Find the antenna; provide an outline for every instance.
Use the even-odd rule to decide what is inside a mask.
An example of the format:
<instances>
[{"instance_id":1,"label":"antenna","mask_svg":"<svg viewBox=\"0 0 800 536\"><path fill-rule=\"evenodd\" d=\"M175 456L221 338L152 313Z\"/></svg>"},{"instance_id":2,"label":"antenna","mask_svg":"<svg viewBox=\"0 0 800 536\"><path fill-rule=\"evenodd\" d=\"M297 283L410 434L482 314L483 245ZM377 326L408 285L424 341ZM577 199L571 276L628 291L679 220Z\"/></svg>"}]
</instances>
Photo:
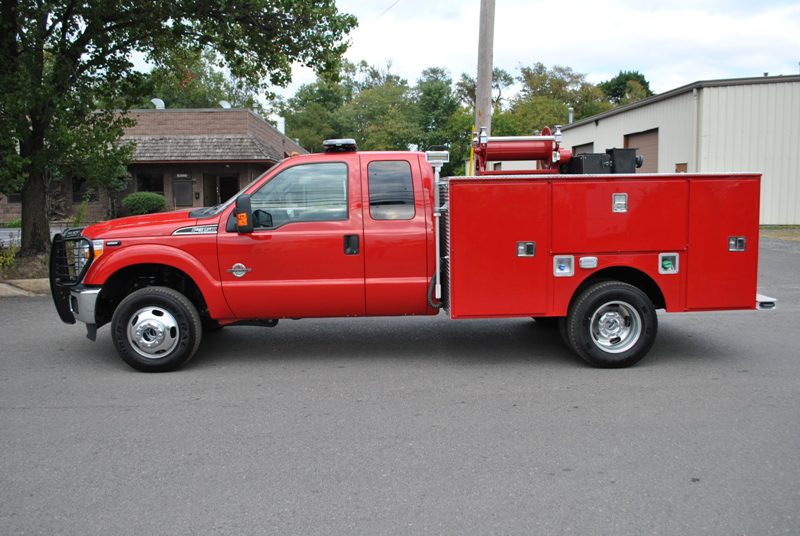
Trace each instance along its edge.
<instances>
[{"instance_id":1,"label":"antenna","mask_svg":"<svg viewBox=\"0 0 800 536\"><path fill-rule=\"evenodd\" d=\"M223 109L229 109L231 108L231 104L227 101L225 100L221 100L220 99L219 104Z\"/></svg>"},{"instance_id":2,"label":"antenna","mask_svg":"<svg viewBox=\"0 0 800 536\"><path fill-rule=\"evenodd\" d=\"M165 104L163 100L158 98L152 98L150 102L154 105L157 110L161 110L165 109Z\"/></svg>"}]
</instances>

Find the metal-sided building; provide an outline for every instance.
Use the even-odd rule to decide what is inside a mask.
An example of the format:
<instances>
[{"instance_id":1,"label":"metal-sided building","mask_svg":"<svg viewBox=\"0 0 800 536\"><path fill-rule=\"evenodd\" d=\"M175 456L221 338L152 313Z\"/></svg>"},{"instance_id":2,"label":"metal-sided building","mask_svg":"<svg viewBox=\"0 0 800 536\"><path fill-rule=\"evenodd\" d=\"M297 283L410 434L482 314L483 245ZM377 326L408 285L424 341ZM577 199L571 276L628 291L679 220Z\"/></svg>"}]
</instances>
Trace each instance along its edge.
<instances>
[{"instance_id":1,"label":"metal-sided building","mask_svg":"<svg viewBox=\"0 0 800 536\"><path fill-rule=\"evenodd\" d=\"M683 172L694 173L750 171L763 173L761 192L761 224L800 224L800 76L766 76L757 78L700 81L600 114L576 122L563 128L563 145L572 148L574 153L601 152L614 147L635 147L646 160L640 172L679 173Z\"/></svg>"}]
</instances>

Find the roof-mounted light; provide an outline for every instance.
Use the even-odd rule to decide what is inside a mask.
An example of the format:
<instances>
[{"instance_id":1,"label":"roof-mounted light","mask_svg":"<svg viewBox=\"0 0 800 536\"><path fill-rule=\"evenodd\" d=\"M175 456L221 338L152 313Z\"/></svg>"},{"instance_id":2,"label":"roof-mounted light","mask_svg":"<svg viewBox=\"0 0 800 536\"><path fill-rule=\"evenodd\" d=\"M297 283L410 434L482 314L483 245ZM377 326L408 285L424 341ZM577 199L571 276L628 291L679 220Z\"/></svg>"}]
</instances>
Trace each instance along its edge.
<instances>
[{"instance_id":1,"label":"roof-mounted light","mask_svg":"<svg viewBox=\"0 0 800 536\"><path fill-rule=\"evenodd\" d=\"M324 140L323 143L324 152L328 153L347 152L353 152L357 151L357 145L354 139L346 138L348 139L332 139Z\"/></svg>"},{"instance_id":2,"label":"roof-mounted light","mask_svg":"<svg viewBox=\"0 0 800 536\"><path fill-rule=\"evenodd\" d=\"M425 153L426 157L426 161L430 163L439 162L440 164L444 164L449 162L449 151L443 150L430 150Z\"/></svg>"}]
</instances>

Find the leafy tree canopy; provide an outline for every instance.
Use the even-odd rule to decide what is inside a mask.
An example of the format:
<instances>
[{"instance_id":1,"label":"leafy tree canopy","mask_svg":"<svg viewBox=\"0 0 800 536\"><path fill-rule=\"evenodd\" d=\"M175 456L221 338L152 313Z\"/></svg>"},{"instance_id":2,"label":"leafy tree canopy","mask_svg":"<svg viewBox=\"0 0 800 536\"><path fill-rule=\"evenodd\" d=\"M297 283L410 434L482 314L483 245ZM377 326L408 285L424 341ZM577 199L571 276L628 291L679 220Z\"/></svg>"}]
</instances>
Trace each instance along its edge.
<instances>
[{"instance_id":1,"label":"leafy tree canopy","mask_svg":"<svg viewBox=\"0 0 800 536\"><path fill-rule=\"evenodd\" d=\"M470 146L475 95L475 79L463 73L455 83L445 68L433 67L424 70L413 86L391 72L391 65L382 68L361 63L357 65L344 63L336 76L320 75L314 83L302 86L292 98L278 103L279 112L286 118L287 135L300 139L302 145L312 151L322 151L322 141L327 138L354 137L361 149L426 149L432 146L445 146L451 151L451 163L442 170L445 175L461 173ZM615 106L598 86L586 81L585 75L563 66L548 67L540 63L529 66L521 66L517 78L501 68L494 68L493 93L494 110L492 132L497 135L529 135L547 126L567 123L569 106L573 108L575 120L609 110ZM513 89L518 90L512 97L505 97Z\"/></svg>"},{"instance_id":2,"label":"leafy tree canopy","mask_svg":"<svg viewBox=\"0 0 800 536\"><path fill-rule=\"evenodd\" d=\"M637 101L653 95L653 93L650 89L649 82L645 79L644 75L637 71L620 71L615 77L598 85L610 102L616 105L622 105Z\"/></svg>"},{"instance_id":3,"label":"leafy tree canopy","mask_svg":"<svg viewBox=\"0 0 800 536\"><path fill-rule=\"evenodd\" d=\"M150 97L162 98L167 108L217 108L222 100L229 102L233 108L258 109L264 113L258 98L258 88L245 80L237 79L218 66L222 62L212 49L190 49L188 50L176 50L164 58L163 62L156 66L144 78L141 93L146 93L146 97L133 106L146 108L151 106Z\"/></svg>"},{"instance_id":4,"label":"leafy tree canopy","mask_svg":"<svg viewBox=\"0 0 800 536\"><path fill-rule=\"evenodd\" d=\"M94 2L14 0L0 0L0 131L0 191L6 193L22 190L22 254L44 252L49 244L49 230L46 215L46 185L50 177L64 176L76 168L98 181L113 180L131 156L125 149L112 146L128 122L123 114L109 112L112 103L122 110L142 99L142 75L133 71L130 54L139 51L158 66L164 66L181 55L209 49L234 77L251 87L266 88L268 84L283 85L290 80L292 62L297 61L320 71L335 70L346 47L345 36L357 24L354 17L337 12L334 0L303 2L280 0L229 0L225 2L200 2L184 0L99 0Z\"/></svg>"}]
</instances>

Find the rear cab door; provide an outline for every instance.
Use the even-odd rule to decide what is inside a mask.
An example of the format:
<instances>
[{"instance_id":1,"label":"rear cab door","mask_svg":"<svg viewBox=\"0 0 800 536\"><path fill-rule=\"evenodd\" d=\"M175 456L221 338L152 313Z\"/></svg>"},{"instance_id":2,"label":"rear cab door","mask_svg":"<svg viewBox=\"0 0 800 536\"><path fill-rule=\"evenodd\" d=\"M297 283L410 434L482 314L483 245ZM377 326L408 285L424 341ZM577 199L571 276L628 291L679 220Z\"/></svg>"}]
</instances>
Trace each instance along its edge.
<instances>
[{"instance_id":1,"label":"rear cab door","mask_svg":"<svg viewBox=\"0 0 800 536\"><path fill-rule=\"evenodd\" d=\"M427 291L429 280L429 250L433 245L430 198L432 185L432 171L427 163L421 162L419 153L404 152L390 153L366 153L359 153L361 171L363 179L362 188L365 247L365 272L366 312L367 316L418 314L431 313L427 304Z\"/></svg>"}]
</instances>

